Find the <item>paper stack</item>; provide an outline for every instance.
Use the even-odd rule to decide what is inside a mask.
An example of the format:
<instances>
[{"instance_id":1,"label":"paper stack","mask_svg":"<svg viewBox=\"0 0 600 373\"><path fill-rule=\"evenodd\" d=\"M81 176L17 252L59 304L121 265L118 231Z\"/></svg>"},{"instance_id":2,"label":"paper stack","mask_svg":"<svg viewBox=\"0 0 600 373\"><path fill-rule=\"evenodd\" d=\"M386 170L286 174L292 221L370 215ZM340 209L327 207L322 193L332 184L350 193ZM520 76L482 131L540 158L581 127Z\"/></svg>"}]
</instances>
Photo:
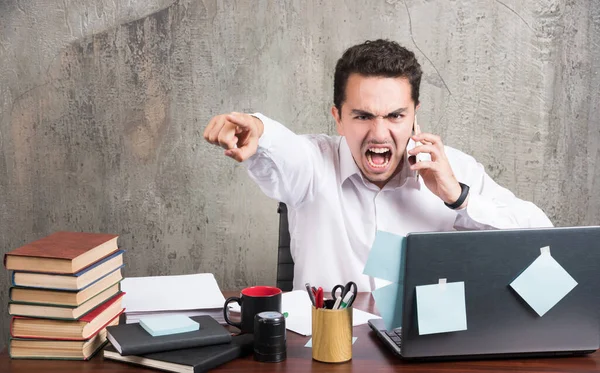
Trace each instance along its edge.
<instances>
[{"instance_id":1,"label":"paper stack","mask_svg":"<svg viewBox=\"0 0 600 373\"><path fill-rule=\"evenodd\" d=\"M136 323L143 317L158 315L181 315L190 317L207 315L212 317L220 323L224 324L223 312L224 298L213 274L205 273L203 274L125 278L120 286L125 293L124 302L126 323Z\"/></svg>"}]
</instances>

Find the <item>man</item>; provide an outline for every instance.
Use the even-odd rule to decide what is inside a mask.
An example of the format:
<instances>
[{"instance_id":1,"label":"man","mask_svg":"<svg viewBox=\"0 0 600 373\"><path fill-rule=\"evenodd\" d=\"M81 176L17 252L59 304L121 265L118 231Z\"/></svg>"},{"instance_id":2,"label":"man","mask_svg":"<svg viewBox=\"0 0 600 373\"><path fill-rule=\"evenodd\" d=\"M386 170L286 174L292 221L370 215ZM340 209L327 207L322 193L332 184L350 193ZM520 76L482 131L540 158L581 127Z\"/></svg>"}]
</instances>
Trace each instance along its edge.
<instances>
[{"instance_id":1,"label":"man","mask_svg":"<svg viewBox=\"0 0 600 373\"><path fill-rule=\"evenodd\" d=\"M421 231L446 231L456 229L496 229L553 226L545 214L533 204L519 199L493 181L473 158L442 143L441 137L428 133L413 134L419 102L421 69L414 54L392 41L377 40L350 47L337 62L334 79L334 105L331 110L341 136L313 135L303 136L295 134L279 123L260 114L253 115L234 113L213 117L203 135L208 142L225 148L225 155L246 164L250 175L267 196L287 204L292 254L295 264L293 289L302 289L306 281L329 290L336 284L354 280L360 291L369 291L380 285L362 273L377 229L400 235ZM431 158L412 163L411 159L420 153Z\"/></svg>"}]
</instances>

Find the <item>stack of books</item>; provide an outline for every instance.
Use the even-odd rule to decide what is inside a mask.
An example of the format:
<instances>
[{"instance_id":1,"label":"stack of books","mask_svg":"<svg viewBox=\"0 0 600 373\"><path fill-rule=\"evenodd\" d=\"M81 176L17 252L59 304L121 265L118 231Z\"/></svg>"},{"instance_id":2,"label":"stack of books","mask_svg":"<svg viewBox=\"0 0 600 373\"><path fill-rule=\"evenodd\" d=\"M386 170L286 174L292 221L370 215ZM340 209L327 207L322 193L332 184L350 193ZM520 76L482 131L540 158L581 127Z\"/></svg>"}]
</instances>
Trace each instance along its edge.
<instances>
[{"instance_id":1,"label":"stack of books","mask_svg":"<svg viewBox=\"0 0 600 373\"><path fill-rule=\"evenodd\" d=\"M122 279L123 251L118 248L116 235L90 233L58 232L7 253L4 258L5 267L12 272L12 284L9 295L9 313L12 317L10 328L9 355L13 358L88 360L107 343L106 327L118 324L119 316L124 312L120 284Z\"/></svg>"}]
</instances>

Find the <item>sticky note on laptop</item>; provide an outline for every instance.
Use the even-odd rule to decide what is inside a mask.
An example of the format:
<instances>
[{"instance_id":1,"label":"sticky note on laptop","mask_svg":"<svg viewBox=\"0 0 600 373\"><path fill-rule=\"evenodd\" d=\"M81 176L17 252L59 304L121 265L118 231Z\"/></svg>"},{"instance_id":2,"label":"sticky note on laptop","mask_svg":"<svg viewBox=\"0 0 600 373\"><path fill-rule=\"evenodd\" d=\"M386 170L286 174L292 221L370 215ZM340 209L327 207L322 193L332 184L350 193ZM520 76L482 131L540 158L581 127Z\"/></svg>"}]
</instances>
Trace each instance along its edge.
<instances>
[{"instance_id":1,"label":"sticky note on laptop","mask_svg":"<svg viewBox=\"0 0 600 373\"><path fill-rule=\"evenodd\" d=\"M374 278L376 283L381 282L381 283L390 282L386 286L380 287L372 292L377 308L385 323L387 329L390 330L401 327L402 317L403 283L403 257L406 245L406 237L383 231L377 231L363 273Z\"/></svg>"},{"instance_id":2,"label":"sticky note on laptop","mask_svg":"<svg viewBox=\"0 0 600 373\"><path fill-rule=\"evenodd\" d=\"M167 315L163 316L159 316L145 317L140 319L140 324L148 333L154 337L195 331L199 330L200 325L186 316L180 315Z\"/></svg>"},{"instance_id":3,"label":"sticky note on laptop","mask_svg":"<svg viewBox=\"0 0 600 373\"><path fill-rule=\"evenodd\" d=\"M467 324L464 282L457 282L447 283L445 279L440 279L437 284L416 286L417 313L418 329L420 335L443 333L467 330Z\"/></svg>"},{"instance_id":4,"label":"sticky note on laptop","mask_svg":"<svg viewBox=\"0 0 600 373\"><path fill-rule=\"evenodd\" d=\"M403 289L403 284L393 283L372 291L372 294L378 311L384 321L387 330L392 330L401 327L402 323Z\"/></svg>"},{"instance_id":5,"label":"sticky note on laptop","mask_svg":"<svg viewBox=\"0 0 600 373\"><path fill-rule=\"evenodd\" d=\"M557 304L578 284L567 271L552 257L549 247L543 247L540 254L533 263L522 272L510 285L533 309L541 317Z\"/></svg>"},{"instance_id":6,"label":"sticky note on laptop","mask_svg":"<svg viewBox=\"0 0 600 373\"><path fill-rule=\"evenodd\" d=\"M397 235L383 231L377 231L373 244L363 271L366 275L396 283L402 283L403 274L402 270L402 257L406 241L406 237Z\"/></svg>"}]
</instances>

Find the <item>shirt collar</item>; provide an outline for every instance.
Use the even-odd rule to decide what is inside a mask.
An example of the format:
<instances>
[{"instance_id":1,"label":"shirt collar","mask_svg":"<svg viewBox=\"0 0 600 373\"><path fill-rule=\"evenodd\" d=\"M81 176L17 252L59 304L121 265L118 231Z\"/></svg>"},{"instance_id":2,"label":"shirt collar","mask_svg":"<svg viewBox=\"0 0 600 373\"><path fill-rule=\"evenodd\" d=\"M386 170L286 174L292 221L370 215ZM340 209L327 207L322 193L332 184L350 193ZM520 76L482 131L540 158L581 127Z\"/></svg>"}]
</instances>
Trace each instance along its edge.
<instances>
[{"instance_id":1,"label":"shirt collar","mask_svg":"<svg viewBox=\"0 0 600 373\"><path fill-rule=\"evenodd\" d=\"M369 181L364 179L362 173L356 164L350 150L346 140L342 135L339 150L341 183L343 184L347 179L356 174L360 177L365 184L370 183ZM410 165L406 156L404 156L402 162L404 163L400 173L393 178L386 184L386 188L393 188L402 186L408 178L416 178L416 171L410 170ZM415 147L414 140L410 139L406 149L411 149Z\"/></svg>"},{"instance_id":2,"label":"shirt collar","mask_svg":"<svg viewBox=\"0 0 600 373\"><path fill-rule=\"evenodd\" d=\"M341 182L342 184L350 177L355 174L362 176L362 174L355 162L352 155L346 140L342 135L339 149L340 165L340 170Z\"/></svg>"}]
</instances>

